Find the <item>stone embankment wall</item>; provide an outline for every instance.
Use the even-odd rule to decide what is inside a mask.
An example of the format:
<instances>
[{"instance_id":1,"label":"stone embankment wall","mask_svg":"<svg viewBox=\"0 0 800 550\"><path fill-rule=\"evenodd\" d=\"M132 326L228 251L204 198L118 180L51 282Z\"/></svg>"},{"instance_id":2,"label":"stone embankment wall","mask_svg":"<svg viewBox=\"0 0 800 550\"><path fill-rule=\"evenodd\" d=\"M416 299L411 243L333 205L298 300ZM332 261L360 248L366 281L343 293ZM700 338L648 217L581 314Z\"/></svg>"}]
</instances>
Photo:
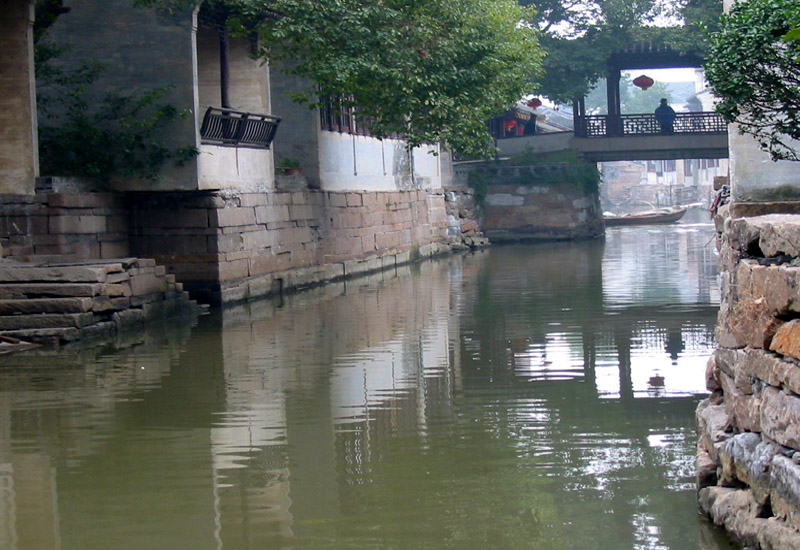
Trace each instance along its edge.
<instances>
[{"instance_id":1,"label":"stone embankment wall","mask_svg":"<svg viewBox=\"0 0 800 550\"><path fill-rule=\"evenodd\" d=\"M151 322L164 320L181 315L197 315L198 309L179 283L152 259L124 258L110 261L77 262L73 263L41 262L19 263L9 259L0 263L0 336L30 341L52 343L57 345L90 338L109 340L129 329L138 329Z\"/></svg>"},{"instance_id":2,"label":"stone embankment wall","mask_svg":"<svg viewBox=\"0 0 800 550\"><path fill-rule=\"evenodd\" d=\"M585 192L578 188L567 185L546 185L490 184L484 208L485 220L483 226L485 235L493 241L538 241L583 239L596 238L604 234L604 229L598 195Z\"/></svg>"},{"instance_id":3,"label":"stone embankment wall","mask_svg":"<svg viewBox=\"0 0 800 550\"><path fill-rule=\"evenodd\" d=\"M696 409L699 435L697 467L700 508L718 524L722 525L746 547L757 549L800 549L800 216L773 214L748 218L728 218L721 233L720 250L722 298L717 331L718 348L707 366L707 385L712 394Z\"/></svg>"},{"instance_id":4,"label":"stone embankment wall","mask_svg":"<svg viewBox=\"0 0 800 550\"><path fill-rule=\"evenodd\" d=\"M546 177L547 166L476 164L471 166L460 165L456 170L456 182L465 185L471 180L478 183L485 195L479 200L482 213L481 227L485 236L493 242L574 240L596 238L605 235L598 189L590 189L578 182L564 181L556 183Z\"/></svg>"},{"instance_id":5,"label":"stone embankment wall","mask_svg":"<svg viewBox=\"0 0 800 550\"><path fill-rule=\"evenodd\" d=\"M21 259L48 257L57 261L135 256L154 259L202 301L219 304L239 301L386 268L450 250L443 193L418 190L390 192L331 192L307 190L250 193L227 191L110 194L96 193L44 193L33 196L7 195L0 197L0 236L5 256Z\"/></svg>"},{"instance_id":6,"label":"stone embankment wall","mask_svg":"<svg viewBox=\"0 0 800 550\"><path fill-rule=\"evenodd\" d=\"M35 195L0 195L0 241L4 256L71 256L78 259L97 258L118 258L130 255L128 243L128 212L123 196L109 193L40 193Z\"/></svg>"},{"instance_id":7,"label":"stone embankment wall","mask_svg":"<svg viewBox=\"0 0 800 550\"><path fill-rule=\"evenodd\" d=\"M475 201L475 193L473 189L465 185L452 185L444 187L446 212L447 216L447 232L448 238L454 248L477 248L488 246L489 240L483 234L481 226L482 222L479 208Z\"/></svg>"}]
</instances>

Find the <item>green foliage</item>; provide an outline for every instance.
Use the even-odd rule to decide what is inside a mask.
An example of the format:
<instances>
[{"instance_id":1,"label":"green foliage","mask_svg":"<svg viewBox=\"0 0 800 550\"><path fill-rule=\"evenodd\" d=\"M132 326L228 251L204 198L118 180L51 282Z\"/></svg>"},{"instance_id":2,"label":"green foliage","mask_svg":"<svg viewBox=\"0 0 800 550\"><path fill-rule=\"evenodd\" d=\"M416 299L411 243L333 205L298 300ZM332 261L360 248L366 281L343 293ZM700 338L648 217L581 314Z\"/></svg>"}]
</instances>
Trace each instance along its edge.
<instances>
[{"instance_id":1,"label":"green foliage","mask_svg":"<svg viewBox=\"0 0 800 550\"><path fill-rule=\"evenodd\" d=\"M89 177L106 184L115 176L121 176L157 180L162 166L170 159L180 166L198 153L194 146L174 149L165 146L159 136L160 130L182 116L173 105L158 103L168 88L160 88L142 94L129 96L108 94L98 102L89 104L85 89L76 88L64 95L56 105L63 114L55 115L39 126L39 144L41 173L51 175ZM54 102L51 98L46 102L52 107Z\"/></svg>"},{"instance_id":2,"label":"green foliage","mask_svg":"<svg viewBox=\"0 0 800 550\"><path fill-rule=\"evenodd\" d=\"M468 174L468 185L474 190L474 200L476 205L479 209L483 209L488 191L488 186L486 174L482 171L476 170L470 170Z\"/></svg>"},{"instance_id":3,"label":"green foliage","mask_svg":"<svg viewBox=\"0 0 800 550\"><path fill-rule=\"evenodd\" d=\"M533 10L520 7L514 0L341 0L216 0L216 4L235 5L238 13L227 20L236 32L259 32L262 58L284 62L286 72L307 78L310 85L292 98L313 107L330 97L347 98L344 106L356 105L378 138L401 133L412 147L428 142L443 142L462 155L486 153L491 143L485 121L502 112L533 89L532 81L539 72L542 57L537 39L538 31L526 23L534 18ZM177 10L186 0L137 0L141 3Z\"/></svg>"},{"instance_id":4,"label":"green foliage","mask_svg":"<svg viewBox=\"0 0 800 550\"><path fill-rule=\"evenodd\" d=\"M45 15L36 35L35 59L37 79L37 108L40 119L38 130L40 167L41 173L48 175L85 177L93 179L104 185L116 176L157 180L163 165L170 160L180 166L198 153L194 145L176 148L165 145L161 139L162 129L185 116L172 105L160 102L170 88L162 87L134 94L105 93L101 96L91 90L102 86L102 77L106 69L102 64L90 61L74 67L66 67L59 63L59 57L70 50L69 44L57 44L47 39L46 30L64 10L58 0L41 0L36 4L37 12Z\"/></svg>"},{"instance_id":5,"label":"green foliage","mask_svg":"<svg viewBox=\"0 0 800 550\"><path fill-rule=\"evenodd\" d=\"M799 162L800 153L792 141L800 139L800 68L795 51L800 45L800 37L791 33L800 25L800 0L750 0L735 4L729 13L722 17L720 31L711 35L711 48L708 61L705 66L706 76L715 95L721 99L716 110L728 121L737 123L740 131L755 137L762 149L768 152L773 160L785 159Z\"/></svg>"},{"instance_id":6,"label":"green foliage","mask_svg":"<svg viewBox=\"0 0 800 550\"><path fill-rule=\"evenodd\" d=\"M538 185L567 185L574 186L586 193L598 193L602 174L595 163L584 161L575 153L571 151L564 151L547 154L538 153L528 148L525 152L510 159L507 164L530 167L525 171L526 183Z\"/></svg>"},{"instance_id":7,"label":"green foliage","mask_svg":"<svg viewBox=\"0 0 800 550\"><path fill-rule=\"evenodd\" d=\"M276 164L280 168L286 169L293 168L297 168L301 166L301 164L299 160L295 158L291 157L284 157Z\"/></svg>"},{"instance_id":8,"label":"green foliage","mask_svg":"<svg viewBox=\"0 0 800 550\"><path fill-rule=\"evenodd\" d=\"M796 45L795 48L796 51L800 52L800 27L793 29L786 34L782 39L786 42L790 42L794 41ZM800 62L800 53L798 53L797 58L798 62Z\"/></svg>"},{"instance_id":9,"label":"green foliage","mask_svg":"<svg viewBox=\"0 0 800 550\"><path fill-rule=\"evenodd\" d=\"M666 3L649 0L519 0L523 4L536 4L539 16L538 25L543 32L540 42L548 53L544 61L545 76L541 80L541 93L556 102L569 103L576 97L585 97L600 79L606 77L608 57L623 46L643 41L666 44L678 51L703 51L705 40L700 24L714 29L722 9L722 0L682 0ZM653 25L665 16L676 22L674 26L662 29Z\"/></svg>"}]
</instances>

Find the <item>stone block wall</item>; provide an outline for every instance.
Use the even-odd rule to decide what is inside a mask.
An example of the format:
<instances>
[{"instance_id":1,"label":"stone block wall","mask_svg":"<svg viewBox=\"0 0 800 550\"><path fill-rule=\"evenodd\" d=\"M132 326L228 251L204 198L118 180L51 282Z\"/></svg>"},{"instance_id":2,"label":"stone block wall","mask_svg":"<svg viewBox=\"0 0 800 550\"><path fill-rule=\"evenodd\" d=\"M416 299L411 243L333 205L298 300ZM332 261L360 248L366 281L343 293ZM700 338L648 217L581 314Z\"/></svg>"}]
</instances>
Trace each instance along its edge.
<instances>
[{"instance_id":1,"label":"stone block wall","mask_svg":"<svg viewBox=\"0 0 800 550\"><path fill-rule=\"evenodd\" d=\"M452 246L456 248L475 248L487 246L490 241L483 235L482 228L481 212L476 203L474 190L467 185L451 185L443 188L444 192L448 226L447 233Z\"/></svg>"},{"instance_id":2,"label":"stone block wall","mask_svg":"<svg viewBox=\"0 0 800 550\"><path fill-rule=\"evenodd\" d=\"M103 259L129 256L128 235L128 213L123 196L107 193L42 193L35 195L0 195L0 241L4 256L20 257L29 256L68 256L74 259Z\"/></svg>"},{"instance_id":3,"label":"stone block wall","mask_svg":"<svg viewBox=\"0 0 800 550\"><path fill-rule=\"evenodd\" d=\"M243 193L232 191L145 193L42 193L35 195L0 195L0 239L4 256L24 261L27 257L60 261L117 258L133 255L154 259L201 300L213 303L235 302L382 269L449 250L444 194L418 190L391 192L326 192L315 190Z\"/></svg>"},{"instance_id":4,"label":"stone block wall","mask_svg":"<svg viewBox=\"0 0 800 550\"><path fill-rule=\"evenodd\" d=\"M700 508L748 548L775 549L800 548L800 216L773 214L748 218L729 218L721 228L720 265L722 297L717 330L718 348L708 363L707 385L712 394L697 409L699 438L697 461Z\"/></svg>"},{"instance_id":5,"label":"stone block wall","mask_svg":"<svg viewBox=\"0 0 800 550\"><path fill-rule=\"evenodd\" d=\"M490 183L485 201L483 231L491 241L555 240L596 238L605 234L598 194L586 192L576 186L568 185L543 185Z\"/></svg>"},{"instance_id":6,"label":"stone block wall","mask_svg":"<svg viewBox=\"0 0 800 550\"><path fill-rule=\"evenodd\" d=\"M148 194L134 195L131 204L131 252L140 256L153 257L200 299L213 303L227 303L245 300L291 288L301 288L359 273L377 270L448 250L446 239L447 224L443 194L430 194L421 190L390 192L325 192L314 189L269 193L208 192Z\"/></svg>"}]
</instances>

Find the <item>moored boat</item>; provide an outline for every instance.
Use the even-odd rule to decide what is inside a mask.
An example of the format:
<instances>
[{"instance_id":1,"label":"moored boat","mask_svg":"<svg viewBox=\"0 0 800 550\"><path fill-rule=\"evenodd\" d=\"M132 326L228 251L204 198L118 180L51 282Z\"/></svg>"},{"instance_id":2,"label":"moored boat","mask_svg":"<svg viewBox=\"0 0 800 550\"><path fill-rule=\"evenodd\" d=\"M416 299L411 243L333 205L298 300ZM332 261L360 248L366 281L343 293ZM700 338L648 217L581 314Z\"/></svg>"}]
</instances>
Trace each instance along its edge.
<instances>
[{"instance_id":1,"label":"moored boat","mask_svg":"<svg viewBox=\"0 0 800 550\"><path fill-rule=\"evenodd\" d=\"M684 216L689 207L671 207L647 212L627 214L618 216L605 214L604 221L606 226L638 225L657 224L664 224L676 222Z\"/></svg>"}]
</instances>

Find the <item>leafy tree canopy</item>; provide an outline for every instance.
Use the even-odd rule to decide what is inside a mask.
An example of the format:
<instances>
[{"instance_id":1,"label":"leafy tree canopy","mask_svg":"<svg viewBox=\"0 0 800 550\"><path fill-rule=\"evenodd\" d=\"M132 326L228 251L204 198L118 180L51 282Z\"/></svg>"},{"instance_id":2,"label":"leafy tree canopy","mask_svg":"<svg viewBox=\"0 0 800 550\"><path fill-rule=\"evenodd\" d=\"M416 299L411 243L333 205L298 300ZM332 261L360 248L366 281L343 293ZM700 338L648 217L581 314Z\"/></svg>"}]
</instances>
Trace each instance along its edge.
<instances>
[{"instance_id":1,"label":"leafy tree canopy","mask_svg":"<svg viewBox=\"0 0 800 550\"><path fill-rule=\"evenodd\" d=\"M800 65L797 58L797 49L800 45L800 36L792 31L800 25L800 0L749 0L734 5L730 12L722 17L720 30L711 35L711 47L708 61L705 66L706 76L715 95L720 98L717 110L727 121L737 123L740 131L754 136L761 146L774 160L783 159L800 161L800 152L791 140L800 140Z\"/></svg>"},{"instance_id":2,"label":"leafy tree canopy","mask_svg":"<svg viewBox=\"0 0 800 550\"><path fill-rule=\"evenodd\" d=\"M538 30L528 23L535 18L533 9L521 7L513 0L208 0L212 5L233 11L227 22L235 32L259 32L262 58L283 61L288 72L309 79L309 87L295 94L295 100L313 107L330 97L344 97L370 121L371 132L380 138L401 133L411 147L426 142L444 142L459 153L474 154L486 151L489 141L485 121L499 114L535 88L533 82L540 71L542 55L538 42ZM191 2L185 0L136 0L140 4L176 9Z\"/></svg>"},{"instance_id":3,"label":"leafy tree canopy","mask_svg":"<svg viewBox=\"0 0 800 550\"><path fill-rule=\"evenodd\" d=\"M543 32L540 42L548 53L544 61L545 75L541 82L541 93L557 102L568 103L576 97L585 97L598 81L606 75L608 57L622 45L645 41L661 42L679 51L703 50L705 37L702 26L715 30L722 8L722 0L680 0L666 4L655 0L519 0L523 5L532 4L538 8L538 26Z\"/></svg>"}]
</instances>

